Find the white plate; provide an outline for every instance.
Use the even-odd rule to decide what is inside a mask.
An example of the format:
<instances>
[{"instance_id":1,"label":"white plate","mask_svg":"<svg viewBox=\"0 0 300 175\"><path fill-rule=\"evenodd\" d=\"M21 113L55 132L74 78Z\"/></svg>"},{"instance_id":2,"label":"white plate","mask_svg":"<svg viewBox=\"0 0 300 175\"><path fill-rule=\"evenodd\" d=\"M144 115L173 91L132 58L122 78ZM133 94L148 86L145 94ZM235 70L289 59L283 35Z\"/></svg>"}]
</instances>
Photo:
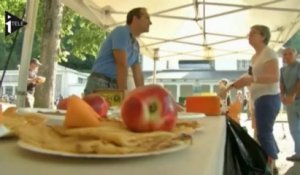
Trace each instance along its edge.
<instances>
[{"instance_id":1,"label":"white plate","mask_svg":"<svg viewBox=\"0 0 300 175\"><path fill-rule=\"evenodd\" d=\"M205 127L201 126L195 129L196 133L201 132L205 131L204 130L204 128Z\"/></svg>"},{"instance_id":2,"label":"white plate","mask_svg":"<svg viewBox=\"0 0 300 175\"><path fill-rule=\"evenodd\" d=\"M3 125L5 124L0 124L0 138L4 137L8 137L12 135L12 132L9 130L11 129L9 129L5 126Z\"/></svg>"},{"instance_id":3,"label":"white plate","mask_svg":"<svg viewBox=\"0 0 300 175\"><path fill-rule=\"evenodd\" d=\"M178 119L188 119L186 120L191 119L199 119L205 117L206 117L206 115L202 113L198 113L184 112L178 112Z\"/></svg>"},{"instance_id":4,"label":"white plate","mask_svg":"<svg viewBox=\"0 0 300 175\"><path fill-rule=\"evenodd\" d=\"M44 108L18 108L16 112L19 114L34 113L39 113L44 116L47 117L49 125L50 124L61 124L64 119L64 114L67 112L64 110L60 110ZM60 114L56 114L57 110L59 113Z\"/></svg>"},{"instance_id":5,"label":"white plate","mask_svg":"<svg viewBox=\"0 0 300 175\"><path fill-rule=\"evenodd\" d=\"M199 119L205 117L207 116L203 113L199 113L185 112L178 112L178 119ZM108 117L119 117L120 115L120 109L109 109L108 113Z\"/></svg>"},{"instance_id":6,"label":"white plate","mask_svg":"<svg viewBox=\"0 0 300 175\"><path fill-rule=\"evenodd\" d=\"M88 154L70 153L61 151L51 150L43 148L38 147L34 145L32 145L22 141L18 141L18 146L26 150L32 151L33 152L45 154L50 155L60 156L65 157L84 158L123 158L142 157L149 156L158 155L176 152L184 149L191 145L188 144L176 145L176 146L168 148L161 150L151 152L141 153L118 154Z\"/></svg>"}]
</instances>

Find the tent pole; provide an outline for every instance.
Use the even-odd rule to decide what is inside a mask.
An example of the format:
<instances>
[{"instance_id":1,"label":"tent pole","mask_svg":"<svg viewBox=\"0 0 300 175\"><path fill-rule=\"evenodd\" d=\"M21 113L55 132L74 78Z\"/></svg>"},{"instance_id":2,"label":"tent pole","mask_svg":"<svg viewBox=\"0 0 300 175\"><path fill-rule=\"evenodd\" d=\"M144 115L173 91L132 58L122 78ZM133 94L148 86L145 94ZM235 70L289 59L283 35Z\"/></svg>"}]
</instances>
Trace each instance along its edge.
<instances>
[{"instance_id":1,"label":"tent pole","mask_svg":"<svg viewBox=\"0 0 300 175\"><path fill-rule=\"evenodd\" d=\"M27 0L26 7L26 11L25 22L26 20L27 24L25 27L23 41L21 56L20 66L19 73L18 84L16 93L17 95L17 107L24 107L25 105L25 99L27 88L27 83L28 73L31 56L35 27L39 0Z\"/></svg>"},{"instance_id":2,"label":"tent pole","mask_svg":"<svg viewBox=\"0 0 300 175\"><path fill-rule=\"evenodd\" d=\"M153 74L153 84L156 84L156 77L157 69L156 65L157 61L159 58L158 57L158 53L159 49L157 48L155 48L154 51L154 55L153 59L154 61Z\"/></svg>"}]
</instances>

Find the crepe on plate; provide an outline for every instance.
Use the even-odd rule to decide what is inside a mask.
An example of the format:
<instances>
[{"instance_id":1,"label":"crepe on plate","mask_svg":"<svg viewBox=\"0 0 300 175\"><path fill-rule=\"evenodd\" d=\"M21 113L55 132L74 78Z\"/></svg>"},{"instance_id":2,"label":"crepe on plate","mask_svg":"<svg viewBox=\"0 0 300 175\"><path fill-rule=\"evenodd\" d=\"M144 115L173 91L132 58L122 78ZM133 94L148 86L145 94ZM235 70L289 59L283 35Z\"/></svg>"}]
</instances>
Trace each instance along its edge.
<instances>
[{"instance_id":1,"label":"crepe on plate","mask_svg":"<svg viewBox=\"0 0 300 175\"><path fill-rule=\"evenodd\" d=\"M5 134L1 135L1 132L0 135L1 136L13 136L19 132L18 129L24 126L30 126L42 123L46 123L47 119L44 115L39 114L35 113L17 114L16 112L16 108L14 107L10 107L12 108L8 108L3 114L3 119L1 123L0 124L3 127L5 127L7 132Z\"/></svg>"},{"instance_id":2,"label":"crepe on plate","mask_svg":"<svg viewBox=\"0 0 300 175\"><path fill-rule=\"evenodd\" d=\"M72 128L65 128L62 126L48 126L42 123L32 126L25 126L20 129L19 136L22 141L42 148L74 153L119 154L135 153L144 152L149 152L163 149L183 144L191 144L193 138L189 135L180 133L161 131L138 133L127 130L125 126L120 121L102 121L100 126L96 127Z\"/></svg>"}]
</instances>

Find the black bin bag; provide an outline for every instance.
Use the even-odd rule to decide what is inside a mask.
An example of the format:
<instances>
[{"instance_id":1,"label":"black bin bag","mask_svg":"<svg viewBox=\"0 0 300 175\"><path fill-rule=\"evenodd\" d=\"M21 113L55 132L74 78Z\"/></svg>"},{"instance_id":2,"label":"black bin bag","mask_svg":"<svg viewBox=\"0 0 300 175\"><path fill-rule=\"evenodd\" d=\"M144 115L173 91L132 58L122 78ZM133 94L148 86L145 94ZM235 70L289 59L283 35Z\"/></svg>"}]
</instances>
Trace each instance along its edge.
<instances>
[{"instance_id":1,"label":"black bin bag","mask_svg":"<svg viewBox=\"0 0 300 175\"><path fill-rule=\"evenodd\" d=\"M225 153L224 160L224 169L223 174L226 175L271 175L270 169L267 163L267 155L258 143L252 138L248 134L240 125L233 120L226 116L226 126L227 130L226 137Z\"/></svg>"}]
</instances>

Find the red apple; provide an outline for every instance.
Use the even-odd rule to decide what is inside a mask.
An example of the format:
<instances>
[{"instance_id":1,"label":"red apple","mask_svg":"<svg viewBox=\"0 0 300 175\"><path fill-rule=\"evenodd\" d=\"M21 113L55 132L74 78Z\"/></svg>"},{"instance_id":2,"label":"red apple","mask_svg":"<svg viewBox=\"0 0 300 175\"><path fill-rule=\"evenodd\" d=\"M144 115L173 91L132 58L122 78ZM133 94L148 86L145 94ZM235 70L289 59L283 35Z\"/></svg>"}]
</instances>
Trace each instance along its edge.
<instances>
[{"instance_id":1,"label":"red apple","mask_svg":"<svg viewBox=\"0 0 300 175\"><path fill-rule=\"evenodd\" d=\"M64 98L60 100L59 101L57 105L57 109L63 110L67 110L68 98Z\"/></svg>"},{"instance_id":2,"label":"red apple","mask_svg":"<svg viewBox=\"0 0 300 175\"><path fill-rule=\"evenodd\" d=\"M166 89L158 85L149 85L140 87L130 92L126 97L123 102L121 106L121 116L127 128L133 131L138 132L143 132L160 130L169 131L173 129L176 123L177 117L177 110L176 103Z\"/></svg>"},{"instance_id":3,"label":"red apple","mask_svg":"<svg viewBox=\"0 0 300 175\"><path fill-rule=\"evenodd\" d=\"M91 95L84 96L83 99L86 102L101 116L99 117L105 117L107 116L108 108L109 110L109 105L107 101L102 97L97 94L89 94Z\"/></svg>"}]
</instances>

